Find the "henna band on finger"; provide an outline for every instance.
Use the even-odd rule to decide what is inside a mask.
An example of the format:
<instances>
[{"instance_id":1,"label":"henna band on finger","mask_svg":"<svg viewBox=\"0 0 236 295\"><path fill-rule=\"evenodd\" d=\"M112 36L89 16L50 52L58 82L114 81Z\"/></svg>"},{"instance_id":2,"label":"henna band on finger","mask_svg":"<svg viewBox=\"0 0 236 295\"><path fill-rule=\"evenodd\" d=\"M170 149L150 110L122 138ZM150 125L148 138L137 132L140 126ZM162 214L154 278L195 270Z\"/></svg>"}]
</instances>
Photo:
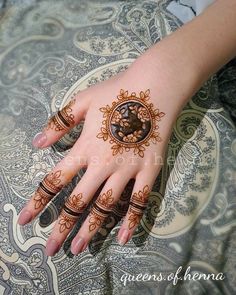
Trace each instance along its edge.
<instances>
[{"instance_id":1,"label":"henna band on finger","mask_svg":"<svg viewBox=\"0 0 236 295\"><path fill-rule=\"evenodd\" d=\"M61 213L59 222L60 226L59 229L60 233L61 233L72 228L75 223L80 215L84 210L87 206L87 205L83 200L82 201L83 197L82 193L78 193L80 194L70 196L66 201L64 205L63 209Z\"/></svg>"},{"instance_id":2,"label":"henna band on finger","mask_svg":"<svg viewBox=\"0 0 236 295\"><path fill-rule=\"evenodd\" d=\"M105 218L109 215L112 210L113 205L114 203L114 199L112 196L112 188L105 193L101 194L97 199L92 208L90 213L89 224L89 231L92 231L101 226Z\"/></svg>"},{"instance_id":3,"label":"henna band on finger","mask_svg":"<svg viewBox=\"0 0 236 295\"><path fill-rule=\"evenodd\" d=\"M72 113L72 108L71 108L75 103L75 99L73 99L61 110L60 110L49 120L48 124L47 129L55 129L55 131L66 131L68 130L75 125L74 115Z\"/></svg>"},{"instance_id":4,"label":"henna band on finger","mask_svg":"<svg viewBox=\"0 0 236 295\"><path fill-rule=\"evenodd\" d=\"M144 188L137 193L134 193L131 198L130 203L128 214L129 214L128 221L129 221L128 224L129 229L131 229L138 224L143 214L143 213L147 206L148 202L148 198L150 191L148 186L147 184Z\"/></svg>"},{"instance_id":5,"label":"henna band on finger","mask_svg":"<svg viewBox=\"0 0 236 295\"><path fill-rule=\"evenodd\" d=\"M61 170L57 171L58 172L48 174L39 184L39 186L33 198L35 201L35 209L38 209L45 206L62 188L60 177L61 175Z\"/></svg>"},{"instance_id":6,"label":"henna band on finger","mask_svg":"<svg viewBox=\"0 0 236 295\"><path fill-rule=\"evenodd\" d=\"M66 201L64 206L64 210L70 214L74 216L78 216L83 212L86 207L87 206L83 200L83 196L82 193L80 193L76 195L75 194L69 197Z\"/></svg>"}]
</instances>

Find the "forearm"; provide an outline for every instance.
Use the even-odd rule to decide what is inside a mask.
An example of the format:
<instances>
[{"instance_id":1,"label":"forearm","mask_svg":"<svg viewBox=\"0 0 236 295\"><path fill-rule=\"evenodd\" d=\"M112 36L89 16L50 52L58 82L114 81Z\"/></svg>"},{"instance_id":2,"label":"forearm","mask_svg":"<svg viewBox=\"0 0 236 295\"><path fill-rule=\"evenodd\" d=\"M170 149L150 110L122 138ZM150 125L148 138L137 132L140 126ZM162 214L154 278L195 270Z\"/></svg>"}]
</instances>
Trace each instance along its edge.
<instances>
[{"instance_id":1,"label":"forearm","mask_svg":"<svg viewBox=\"0 0 236 295\"><path fill-rule=\"evenodd\" d=\"M236 55L236 0L218 0L205 11L191 22L185 25L173 34L166 38L165 43L159 45L165 46L165 50L169 50L174 42L175 46L174 50L178 56L185 55L184 59L186 58L198 75L199 81L201 83L214 73Z\"/></svg>"},{"instance_id":2,"label":"forearm","mask_svg":"<svg viewBox=\"0 0 236 295\"><path fill-rule=\"evenodd\" d=\"M149 80L153 80L152 84L161 92L168 87L171 100L171 88L175 89L175 95L178 96L178 101L184 103L199 89L203 82L207 80L211 75L236 55L236 0L218 0L203 13L190 22L168 36L148 50L142 55L137 63L142 62L144 69L148 67Z\"/></svg>"}]
</instances>

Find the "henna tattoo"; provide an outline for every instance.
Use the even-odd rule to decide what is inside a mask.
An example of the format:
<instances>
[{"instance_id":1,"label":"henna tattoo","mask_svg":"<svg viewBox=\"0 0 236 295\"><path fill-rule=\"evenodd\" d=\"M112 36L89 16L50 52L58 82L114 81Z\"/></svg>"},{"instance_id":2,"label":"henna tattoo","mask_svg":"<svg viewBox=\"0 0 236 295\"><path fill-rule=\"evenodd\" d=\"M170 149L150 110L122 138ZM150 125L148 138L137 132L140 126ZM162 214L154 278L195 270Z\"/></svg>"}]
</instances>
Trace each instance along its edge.
<instances>
[{"instance_id":1,"label":"henna tattoo","mask_svg":"<svg viewBox=\"0 0 236 295\"><path fill-rule=\"evenodd\" d=\"M129 214L128 221L129 221L128 225L129 229L131 229L138 224L141 218L146 207L148 202L148 198L150 191L149 186L147 185L145 186L144 187L142 191L141 189L138 193L134 193L131 198L130 203L128 214Z\"/></svg>"},{"instance_id":2,"label":"henna tattoo","mask_svg":"<svg viewBox=\"0 0 236 295\"><path fill-rule=\"evenodd\" d=\"M47 204L62 188L60 177L61 175L61 170L56 171L58 172L48 174L39 185L39 186L33 198L35 202L35 209L39 209Z\"/></svg>"},{"instance_id":3,"label":"henna tattoo","mask_svg":"<svg viewBox=\"0 0 236 295\"><path fill-rule=\"evenodd\" d=\"M60 233L64 232L66 230L71 229L74 225L76 221L80 215L84 210L87 206L87 204L82 200L83 196L82 193L78 193L80 194L70 196L66 201L63 208L59 222L60 226L59 229Z\"/></svg>"},{"instance_id":4,"label":"henna tattoo","mask_svg":"<svg viewBox=\"0 0 236 295\"><path fill-rule=\"evenodd\" d=\"M71 230L75 223L75 219L72 217L68 216L66 212L63 210L60 215L59 224L60 225L59 228L59 232L62 233L66 230Z\"/></svg>"},{"instance_id":5,"label":"henna tattoo","mask_svg":"<svg viewBox=\"0 0 236 295\"><path fill-rule=\"evenodd\" d=\"M49 121L47 126L47 130L50 129L55 129L55 131L64 131L68 130L75 125L74 116L72 113L72 107L75 103L75 99L73 99L61 110L56 113Z\"/></svg>"},{"instance_id":6,"label":"henna tattoo","mask_svg":"<svg viewBox=\"0 0 236 295\"><path fill-rule=\"evenodd\" d=\"M92 231L101 226L104 220L109 214L112 210L113 205L114 203L114 199L112 196L112 188L105 193L102 194L98 197L91 210L89 220L89 231Z\"/></svg>"},{"instance_id":7,"label":"henna tattoo","mask_svg":"<svg viewBox=\"0 0 236 295\"><path fill-rule=\"evenodd\" d=\"M126 187L126 188L121 195L119 199L114 206L113 205L112 212L118 217L122 217L126 215L129 205L129 201L132 190L130 187Z\"/></svg>"},{"instance_id":8,"label":"henna tattoo","mask_svg":"<svg viewBox=\"0 0 236 295\"><path fill-rule=\"evenodd\" d=\"M117 101L112 103L112 106L106 105L108 106L100 108L100 110L103 114L102 126L97 136L97 138L103 139L105 141L109 140L112 145L113 156L119 153L121 154L125 151L129 151L133 149L135 156L137 153L140 157L144 157L145 146L146 147L150 145L150 141L154 143L160 142L161 139L157 130L159 128L157 122L166 114L158 110L160 109L154 109L153 103L147 102L150 98L150 90L142 91L140 92L139 97L133 91L130 96L128 92L121 89L120 93L117 97Z\"/></svg>"}]
</instances>

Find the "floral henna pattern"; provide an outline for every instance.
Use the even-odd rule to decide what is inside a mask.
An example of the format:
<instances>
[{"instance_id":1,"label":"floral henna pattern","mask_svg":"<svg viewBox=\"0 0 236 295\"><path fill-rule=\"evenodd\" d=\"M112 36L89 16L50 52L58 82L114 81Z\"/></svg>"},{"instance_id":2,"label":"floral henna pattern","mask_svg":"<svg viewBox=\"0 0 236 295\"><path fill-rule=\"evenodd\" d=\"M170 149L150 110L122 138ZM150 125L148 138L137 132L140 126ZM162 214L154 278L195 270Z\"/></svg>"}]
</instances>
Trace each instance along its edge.
<instances>
[{"instance_id":1,"label":"floral henna pattern","mask_svg":"<svg viewBox=\"0 0 236 295\"><path fill-rule=\"evenodd\" d=\"M129 214L128 221L128 225L129 229L131 229L136 226L139 222L147 205L148 201L148 197L150 193L150 190L147 184L146 187L145 185L142 191L141 189L138 193L134 193L131 198L130 203L128 214Z\"/></svg>"},{"instance_id":2,"label":"floral henna pattern","mask_svg":"<svg viewBox=\"0 0 236 295\"><path fill-rule=\"evenodd\" d=\"M91 210L89 220L89 231L92 231L101 226L104 220L109 214L112 210L114 203L114 199L112 196L112 189L111 189L107 191L107 192L100 195L94 204L94 205Z\"/></svg>"},{"instance_id":3,"label":"floral henna pattern","mask_svg":"<svg viewBox=\"0 0 236 295\"><path fill-rule=\"evenodd\" d=\"M75 103L75 99L73 99L61 110L56 113L49 121L47 126L47 130L50 129L55 129L55 131L65 131L69 129L75 125L74 116L72 113L72 107Z\"/></svg>"},{"instance_id":4,"label":"floral henna pattern","mask_svg":"<svg viewBox=\"0 0 236 295\"><path fill-rule=\"evenodd\" d=\"M61 213L59 221L59 232L62 233L66 230L71 230L74 225L76 220L74 219L76 218L71 217L70 218L64 210Z\"/></svg>"},{"instance_id":5,"label":"floral henna pattern","mask_svg":"<svg viewBox=\"0 0 236 295\"><path fill-rule=\"evenodd\" d=\"M132 189L131 191L130 187L126 187L126 188L121 195L119 199L114 206L113 205L112 212L118 217L116 218L121 218L125 216L127 212L129 206L129 202Z\"/></svg>"},{"instance_id":6,"label":"floral henna pattern","mask_svg":"<svg viewBox=\"0 0 236 295\"><path fill-rule=\"evenodd\" d=\"M56 171L58 172L48 174L39 185L39 186L33 198L35 202L35 209L39 209L45 206L63 187L61 183L60 176L61 178L61 170Z\"/></svg>"},{"instance_id":7,"label":"floral henna pattern","mask_svg":"<svg viewBox=\"0 0 236 295\"><path fill-rule=\"evenodd\" d=\"M128 91L121 90L119 95L117 97L117 101L112 103L112 106L106 105L108 106L100 108L100 110L103 114L102 126L97 137L105 141L109 140L112 145L113 156L119 153L121 154L125 151L129 151L133 149L135 155L139 155L140 157L144 157L145 147L149 146L150 142L155 143L162 141L157 130L159 128L158 123L165 114L154 108L153 104L149 102L150 96L150 91L148 88L145 92L141 91L138 97L133 91L129 96Z\"/></svg>"},{"instance_id":8,"label":"floral henna pattern","mask_svg":"<svg viewBox=\"0 0 236 295\"><path fill-rule=\"evenodd\" d=\"M82 193L78 193L80 194L70 196L67 200L61 213L60 219L59 222L60 226L59 229L60 233L65 232L63 231L67 230L71 229L74 225L79 216L84 210L87 206L87 204L82 200L83 196Z\"/></svg>"}]
</instances>

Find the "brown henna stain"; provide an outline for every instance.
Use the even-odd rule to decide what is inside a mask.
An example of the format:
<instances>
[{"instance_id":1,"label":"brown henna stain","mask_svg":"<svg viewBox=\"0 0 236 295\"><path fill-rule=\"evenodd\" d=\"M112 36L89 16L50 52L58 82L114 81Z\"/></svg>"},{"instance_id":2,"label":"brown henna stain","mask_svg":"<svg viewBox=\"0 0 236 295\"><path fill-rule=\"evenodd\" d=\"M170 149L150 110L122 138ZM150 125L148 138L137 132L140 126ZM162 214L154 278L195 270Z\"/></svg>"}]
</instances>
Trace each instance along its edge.
<instances>
[{"instance_id":1,"label":"brown henna stain","mask_svg":"<svg viewBox=\"0 0 236 295\"><path fill-rule=\"evenodd\" d=\"M47 130L52 129L53 129L56 131L66 131L73 127L75 125L74 114L72 114L72 107L75 103L75 99L73 99L61 110L56 113L53 117L51 117L46 128Z\"/></svg>"},{"instance_id":2,"label":"brown henna stain","mask_svg":"<svg viewBox=\"0 0 236 295\"><path fill-rule=\"evenodd\" d=\"M117 101L113 101L111 106L102 107L100 110L103 114L102 126L97 136L97 138L103 139L105 141L109 140L113 147L111 147L113 155L121 154L125 151L129 152L132 148L135 155L138 155L143 158L146 147L150 145L150 142L155 143L160 142L161 139L157 130L159 128L157 122L166 114L154 108L153 104L149 102L150 96L150 90L141 91L138 97L134 91L129 96L128 92L121 89L120 93L117 97Z\"/></svg>"},{"instance_id":3,"label":"brown henna stain","mask_svg":"<svg viewBox=\"0 0 236 295\"><path fill-rule=\"evenodd\" d=\"M62 233L66 230L71 230L74 225L78 219L78 218L87 206L87 205L83 200L83 195L84 194L80 193L76 195L75 194L71 195L66 201L60 216L59 223L59 229L60 233Z\"/></svg>"},{"instance_id":4,"label":"brown henna stain","mask_svg":"<svg viewBox=\"0 0 236 295\"><path fill-rule=\"evenodd\" d=\"M97 199L92 208L89 217L89 232L90 232L101 226L105 218L108 216L112 209L114 203L114 199L112 195L112 189L110 189L105 193L101 194Z\"/></svg>"},{"instance_id":5,"label":"brown henna stain","mask_svg":"<svg viewBox=\"0 0 236 295\"><path fill-rule=\"evenodd\" d=\"M61 190L63 186L62 187L60 176L61 178L61 170L58 170L58 171L48 174L39 185L38 189L37 189L33 199L35 201L35 205L34 206L36 210L40 209L46 206L47 203Z\"/></svg>"},{"instance_id":6,"label":"brown henna stain","mask_svg":"<svg viewBox=\"0 0 236 295\"><path fill-rule=\"evenodd\" d=\"M132 195L128 212L129 217L128 218L128 228L131 229L137 225L138 225L139 222L147 205L148 201L148 197L150 193L150 190L148 185L145 185L143 189L144 190L139 190L139 192Z\"/></svg>"}]
</instances>

